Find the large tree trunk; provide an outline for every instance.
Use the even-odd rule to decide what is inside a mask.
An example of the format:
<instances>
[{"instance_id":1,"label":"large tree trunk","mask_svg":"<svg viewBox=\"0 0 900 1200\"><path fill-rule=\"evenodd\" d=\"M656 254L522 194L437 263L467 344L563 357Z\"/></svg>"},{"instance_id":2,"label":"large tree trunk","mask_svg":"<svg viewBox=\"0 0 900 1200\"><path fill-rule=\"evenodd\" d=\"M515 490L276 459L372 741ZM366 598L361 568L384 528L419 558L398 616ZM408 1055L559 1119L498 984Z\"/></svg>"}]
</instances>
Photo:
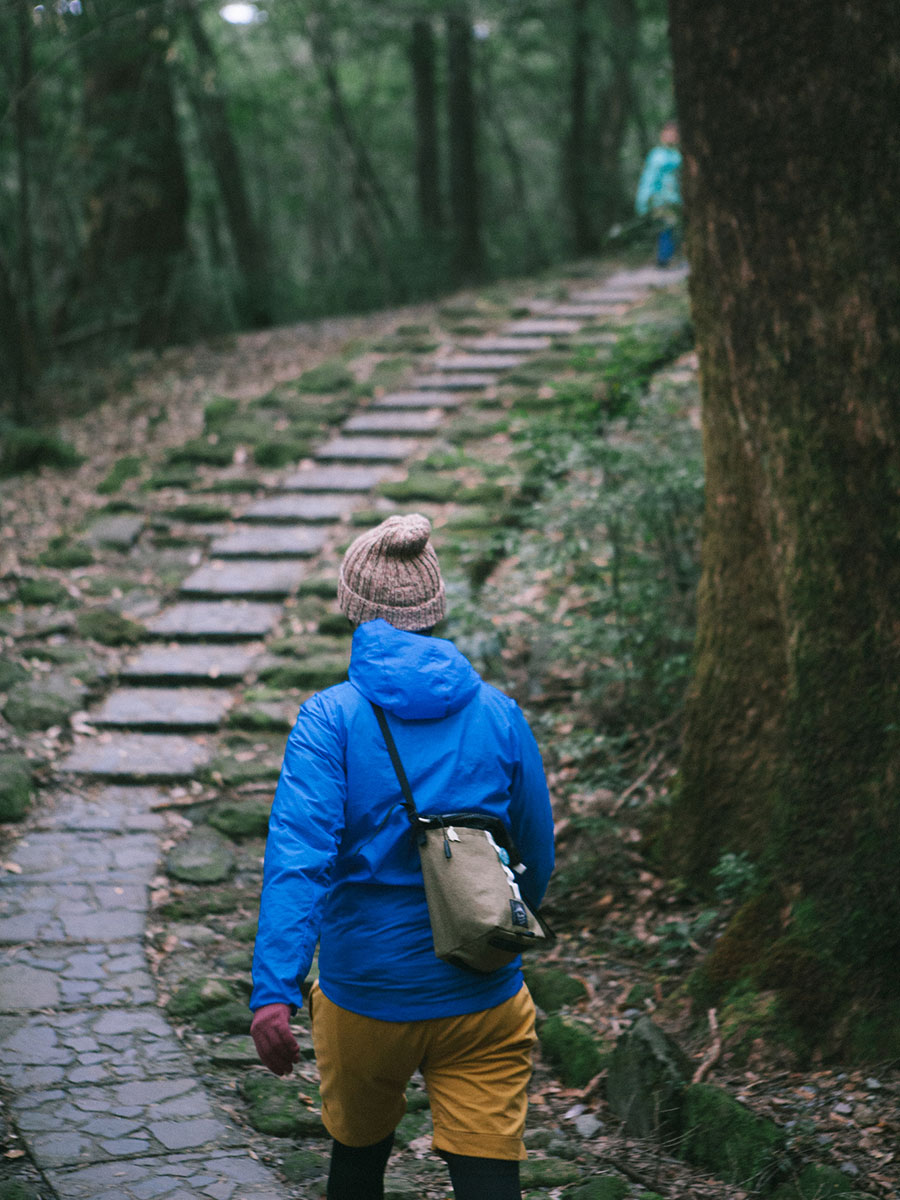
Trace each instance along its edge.
<instances>
[{"instance_id":1,"label":"large tree trunk","mask_svg":"<svg viewBox=\"0 0 900 1200\"><path fill-rule=\"evenodd\" d=\"M454 265L459 281L476 280L484 274L485 261L482 231L476 104L473 84L472 25L467 7L461 6L450 11L446 18L448 82L449 144L449 187L454 236Z\"/></svg>"},{"instance_id":2,"label":"large tree trunk","mask_svg":"<svg viewBox=\"0 0 900 1200\"><path fill-rule=\"evenodd\" d=\"M441 200L440 182L435 39L431 22L423 17L413 21L409 51L413 82L416 138L416 175L418 206L422 231L429 239L439 235L443 227L443 208Z\"/></svg>"},{"instance_id":3,"label":"large tree trunk","mask_svg":"<svg viewBox=\"0 0 900 1200\"><path fill-rule=\"evenodd\" d=\"M251 325L262 327L271 322L271 266L268 246L253 215L243 166L228 118L227 104L218 84L219 73L216 52L205 30L193 0L179 0L179 8L183 14L197 57L197 79L188 83L192 103L197 112L205 146L211 162L221 196L235 257L243 277L246 300L241 307Z\"/></svg>"},{"instance_id":4,"label":"large tree trunk","mask_svg":"<svg viewBox=\"0 0 900 1200\"><path fill-rule=\"evenodd\" d=\"M680 786L670 820L669 848L683 874L702 885L723 851L746 852L760 864L770 892L739 913L707 962L704 975L715 996L744 980L778 992L790 1017L816 1041L842 1028L842 1047L865 1053L900 1047L900 1022L864 1023L880 1004L895 1004L900 976L900 674L900 328L900 229L896 217L900 160L895 114L900 110L900 27L890 0L861 7L831 0L800 0L790 7L733 5L724 0L669 0L677 95L682 127L692 300L701 361L707 503L695 679L690 700Z\"/></svg>"},{"instance_id":5,"label":"large tree trunk","mask_svg":"<svg viewBox=\"0 0 900 1200\"><path fill-rule=\"evenodd\" d=\"M179 256L185 251L188 192L166 60L169 34L164 5L154 3L124 10L107 0L84 1L83 35L78 41L84 72L84 146L90 191L87 207L88 231L81 272L60 323L69 324L84 314L94 318L102 310L110 327L132 319L141 345L163 342L173 333L169 289Z\"/></svg>"}]
</instances>

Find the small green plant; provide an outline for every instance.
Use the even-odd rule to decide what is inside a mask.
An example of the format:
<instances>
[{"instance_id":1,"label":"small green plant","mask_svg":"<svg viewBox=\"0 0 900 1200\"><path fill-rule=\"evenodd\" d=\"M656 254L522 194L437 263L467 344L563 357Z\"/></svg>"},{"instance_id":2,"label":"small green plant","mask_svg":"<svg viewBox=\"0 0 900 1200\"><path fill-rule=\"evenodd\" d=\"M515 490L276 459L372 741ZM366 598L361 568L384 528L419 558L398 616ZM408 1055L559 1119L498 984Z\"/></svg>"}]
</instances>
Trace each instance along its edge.
<instances>
[{"instance_id":1,"label":"small green plant","mask_svg":"<svg viewBox=\"0 0 900 1200\"><path fill-rule=\"evenodd\" d=\"M717 864L711 871L711 875L716 881L716 895L719 899L739 902L747 898L759 883L759 871L745 852L737 853L728 852L722 855Z\"/></svg>"},{"instance_id":2,"label":"small green plant","mask_svg":"<svg viewBox=\"0 0 900 1200\"><path fill-rule=\"evenodd\" d=\"M110 470L106 477L98 484L97 491L101 494L111 494L117 492L128 479L140 476L142 469L142 460L136 456L125 456L117 461Z\"/></svg>"},{"instance_id":3,"label":"small green plant","mask_svg":"<svg viewBox=\"0 0 900 1200\"><path fill-rule=\"evenodd\" d=\"M355 381L352 375L343 363L337 362L327 362L306 371L299 377L296 385L299 391L314 393L325 393L337 392L352 387Z\"/></svg>"},{"instance_id":4,"label":"small green plant","mask_svg":"<svg viewBox=\"0 0 900 1200\"><path fill-rule=\"evenodd\" d=\"M3 419L0 423L0 477L22 473L48 466L66 469L80 465L85 460L72 446L53 434L42 430L18 425Z\"/></svg>"},{"instance_id":5,"label":"small green plant","mask_svg":"<svg viewBox=\"0 0 900 1200\"><path fill-rule=\"evenodd\" d=\"M60 535L52 539L46 551L39 556L39 562L44 566L65 570L88 566L94 561L93 551L87 546L81 543L72 543L66 535Z\"/></svg>"}]
</instances>

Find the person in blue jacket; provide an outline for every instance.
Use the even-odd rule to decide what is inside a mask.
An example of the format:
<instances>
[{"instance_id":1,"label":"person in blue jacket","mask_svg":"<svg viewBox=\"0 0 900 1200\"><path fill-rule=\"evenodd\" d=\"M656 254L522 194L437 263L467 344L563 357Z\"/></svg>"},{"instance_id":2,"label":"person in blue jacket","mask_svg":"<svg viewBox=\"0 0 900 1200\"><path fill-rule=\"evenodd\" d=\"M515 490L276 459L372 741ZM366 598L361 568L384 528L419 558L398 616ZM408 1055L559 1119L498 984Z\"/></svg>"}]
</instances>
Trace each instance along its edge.
<instances>
[{"instance_id":1,"label":"person in blue jacket","mask_svg":"<svg viewBox=\"0 0 900 1200\"><path fill-rule=\"evenodd\" d=\"M337 602L355 627L347 681L316 694L303 705L289 738L271 813L253 968L252 1033L261 1061L275 1074L289 1075L300 1053L288 1019L303 1003L301 988L319 942L319 976L307 998L321 1083L322 1118L333 1140L327 1200L380 1200L395 1128L404 1113L406 1084L417 1069L424 1076L434 1121L434 1149L447 1161L456 1200L517 1200L521 1195L519 1177L534 1035L534 1009L517 960L489 974L475 973L435 957L420 864L394 770L372 704L384 709L419 810L426 814L476 809L504 820L526 868L519 881L522 895L535 910L541 901L554 864L552 812L539 749L517 703L485 682L451 642L426 635L445 614L446 596L427 518L417 514L391 517L354 540L343 558Z\"/></svg>"},{"instance_id":2,"label":"person in blue jacket","mask_svg":"<svg viewBox=\"0 0 900 1200\"><path fill-rule=\"evenodd\" d=\"M682 161L679 145L679 128L675 120L664 123L659 135L659 144L650 151L645 161L637 189L635 205L638 214L652 216L658 225L657 240L657 265L665 267L670 264L678 245L678 228L681 206L680 173Z\"/></svg>"}]
</instances>

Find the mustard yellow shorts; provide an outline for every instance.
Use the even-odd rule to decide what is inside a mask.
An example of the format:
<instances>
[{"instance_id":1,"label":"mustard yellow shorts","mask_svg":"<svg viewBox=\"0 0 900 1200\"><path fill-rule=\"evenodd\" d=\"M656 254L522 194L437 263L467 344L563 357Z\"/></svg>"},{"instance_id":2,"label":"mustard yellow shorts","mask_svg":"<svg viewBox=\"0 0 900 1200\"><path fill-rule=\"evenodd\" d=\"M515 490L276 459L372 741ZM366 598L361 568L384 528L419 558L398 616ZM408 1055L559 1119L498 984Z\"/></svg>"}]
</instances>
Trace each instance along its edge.
<instances>
[{"instance_id":1,"label":"mustard yellow shorts","mask_svg":"<svg viewBox=\"0 0 900 1200\"><path fill-rule=\"evenodd\" d=\"M355 1014L333 1004L315 983L309 1001L314 1046L321 1080L322 1116L329 1135L348 1146L368 1146L388 1137L406 1111L405 1087L417 1069L425 1079L434 1125L433 1149L469 1156L515 1160L526 1158L523 1141L535 1032L535 1009L527 987L497 1007L460 1016L407 1022L388 1022Z\"/></svg>"}]
</instances>

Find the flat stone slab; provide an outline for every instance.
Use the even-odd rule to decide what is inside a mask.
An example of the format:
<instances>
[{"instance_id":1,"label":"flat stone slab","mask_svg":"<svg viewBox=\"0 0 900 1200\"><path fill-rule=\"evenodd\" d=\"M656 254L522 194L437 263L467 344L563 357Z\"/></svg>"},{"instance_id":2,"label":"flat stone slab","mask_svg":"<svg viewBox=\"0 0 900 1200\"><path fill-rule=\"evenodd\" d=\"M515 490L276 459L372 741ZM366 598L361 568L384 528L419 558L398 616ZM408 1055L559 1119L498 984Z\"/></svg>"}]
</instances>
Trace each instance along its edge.
<instances>
[{"instance_id":1,"label":"flat stone slab","mask_svg":"<svg viewBox=\"0 0 900 1200\"><path fill-rule=\"evenodd\" d=\"M65 773L119 780L133 780L142 782L178 780L195 777L197 771L208 764L211 758L211 748L199 740L172 734L122 734L110 732L80 744L60 765L59 770Z\"/></svg>"},{"instance_id":2,"label":"flat stone slab","mask_svg":"<svg viewBox=\"0 0 900 1200\"><path fill-rule=\"evenodd\" d=\"M463 401L463 397L452 393L423 390L389 393L374 399L370 408L381 410L409 410L433 408L452 409L459 407Z\"/></svg>"},{"instance_id":3,"label":"flat stone slab","mask_svg":"<svg viewBox=\"0 0 900 1200\"><path fill-rule=\"evenodd\" d=\"M93 723L100 727L115 727L148 730L215 729L222 723L234 699L227 691L215 688L122 687L109 694L98 711L92 715Z\"/></svg>"},{"instance_id":4,"label":"flat stone slab","mask_svg":"<svg viewBox=\"0 0 900 1200\"><path fill-rule=\"evenodd\" d=\"M519 337L486 336L467 340L460 343L467 350L495 355L520 354L538 352L548 349L552 346L552 338L536 336L532 337L523 336Z\"/></svg>"},{"instance_id":5,"label":"flat stone slab","mask_svg":"<svg viewBox=\"0 0 900 1200\"><path fill-rule=\"evenodd\" d=\"M180 591L185 595L235 597L239 596L276 597L287 596L295 590L307 569L305 563L293 561L260 562L254 559L239 559L228 562L214 561L199 568L182 583Z\"/></svg>"},{"instance_id":6,"label":"flat stone slab","mask_svg":"<svg viewBox=\"0 0 900 1200\"><path fill-rule=\"evenodd\" d=\"M571 319L583 321L589 321L610 316L625 310L628 305L594 303L590 304L563 304L557 305L547 312L548 319L553 318Z\"/></svg>"},{"instance_id":7,"label":"flat stone slab","mask_svg":"<svg viewBox=\"0 0 900 1200\"><path fill-rule=\"evenodd\" d=\"M151 635L175 639L253 639L267 636L282 616L281 605L257 602L223 600L216 602L186 602L177 604L145 622L145 627Z\"/></svg>"},{"instance_id":8,"label":"flat stone slab","mask_svg":"<svg viewBox=\"0 0 900 1200\"><path fill-rule=\"evenodd\" d=\"M7 858L21 869L19 873L3 873L0 877L0 898L10 890L25 883L43 882L126 883L146 886L154 874L159 860L158 840L152 833L135 833L112 837L101 831L47 831L30 833L9 848Z\"/></svg>"},{"instance_id":9,"label":"flat stone slab","mask_svg":"<svg viewBox=\"0 0 900 1200\"><path fill-rule=\"evenodd\" d=\"M423 375L414 380L414 384L417 389L428 389L458 391L475 391L484 389L494 385L496 381L494 374L486 372L462 372L456 373L449 371Z\"/></svg>"},{"instance_id":10,"label":"flat stone slab","mask_svg":"<svg viewBox=\"0 0 900 1200\"><path fill-rule=\"evenodd\" d=\"M327 539L327 531L317 526L300 525L290 526L281 524L270 526L256 526L240 529L213 541L210 547L210 553L218 557L259 557L264 558L287 557L307 557L318 553L323 547Z\"/></svg>"},{"instance_id":11,"label":"flat stone slab","mask_svg":"<svg viewBox=\"0 0 900 1200\"><path fill-rule=\"evenodd\" d=\"M413 455L418 447L418 441L410 438L378 437L345 437L339 436L332 439L316 451L316 459L331 460L400 463Z\"/></svg>"},{"instance_id":12,"label":"flat stone slab","mask_svg":"<svg viewBox=\"0 0 900 1200\"><path fill-rule=\"evenodd\" d=\"M25 1089L69 1087L73 1096L79 1094L78 1085L105 1084L130 1081L142 1082L168 1076L185 1077L193 1074L193 1068L179 1041L159 1008L149 1005L142 1007L101 1009L26 1016L0 1016L0 1072L13 1087ZM121 954L136 954L140 948L137 944L130 948L123 942Z\"/></svg>"},{"instance_id":13,"label":"flat stone slab","mask_svg":"<svg viewBox=\"0 0 900 1200\"><path fill-rule=\"evenodd\" d=\"M310 492L368 492L390 474L390 468L371 466L366 467L353 465L321 465L304 469L282 482L282 488L289 491Z\"/></svg>"},{"instance_id":14,"label":"flat stone slab","mask_svg":"<svg viewBox=\"0 0 900 1200\"><path fill-rule=\"evenodd\" d=\"M548 318L524 318L510 323L504 328L503 333L508 336L524 336L528 337L537 336L557 337L577 333L582 323L577 320L561 318Z\"/></svg>"},{"instance_id":15,"label":"flat stone slab","mask_svg":"<svg viewBox=\"0 0 900 1200\"><path fill-rule=\"evenodd\" d=\"M191 682L202 680L212 684L227 684L239 681L249 672L254 661L260 657L263 647L259 644L222 645L208 644L189 644L180 646L148 646L135 658L120 668L119 677L123 680L161 684L180 681Z\"/></svg>"},{"instance_id":16,"label":"flat stone slab","mask_svg":"<svg viewBox=\"0 0 900 1200\"><path fill-rule=\"evenodd\" d=\"M155 985L140 945L127 943L94 943L85 945L47 944L21 947L0 968L0 1012L37 1011L44 1009L152 1005L156 1002Z\"/></svg>"},{"instance_id":17,"label":"flat stone slab","mask_svg":"<svg viewBox=\"0 0 900 1200\"><path fill-rule=\"evenodd\" d=\"M144 527L144 517L137 515L114 515L101 518L93 523L85 534L85 540L94 547L122 550L129 549L137 540Z\"/></svg>"},{"instance_id":18,"label":"flat stone slab","mask_svg":"<svg viewBox=\"0 0 900 1200\"><path fill-rule=\"evenodd\" d=\"M519 365L525 361L524 357L506 354L473 354L454 355L441 359L435 359L433 364L436 370L450 372L501 372Z\"/></svg>"},{"instance_id":19,"label":"flat stone slab","mask_svg":"<svg viewBox=\"0 0 900 1200\"><path fill-rule=\"evenodd\" d=\"M0 943L13 944L36 941L53 942L135 942L142 937L145 928L147 900L146 887L128 884L93 884L67 882L63 883L23 883L3 889L3 906L0 912Z\"/></svg>"},{"instance_id":20,"label":"flat stone slab","mask_svg":"<svg viewBox=\"0 0 900 1200\"><path fill-rule=\"evenodd\" d=\"M285 1200L285 1185L255 1158L242 1149L202 1153L170 1154L164 1157L133 1158L110 1164L98 1164L75 1170L50 1170L46 1174L59 1195L69 1200L196 1200Z\"/></svg>"},{"instance_id":21,"label":"flat stone slab","mask_svg":"<svg viewBox=\"0 0 900 1200\"><path fill-rule=\"evenodd\" d=\"M575 304L593 304L597 303L617 305L630 305L638 302L646 297L648 293L646 287L636 286L632 288L619 287L615 289L604 287L575 292L570 295L570 301Z\"/></svg>"},{"instance_id":22,"label":"flat stone slab","mask_svg":"<svg viewBox=\"0 0 900 1200\"><path fill-rule=\"evenodd\" d=\"M430 434L435 432L441 427L444 418L441 410L425 409L408 411L368 411L362 412L349 419L343 426L342 433L383 435L404 434Z\"/></svg>"},{"instance_id":23,"label":"flat stone slab","mask_svg":"<svg viewBox=\"0 0 900 1200\"><path fill-rule=\"evenodd\" d=\"M236 1143L239 1132L214 1114L207 1096L196 1077L186 1076L164 1079L136 1080L109 1086L84 1086L73 1090L50 1087L15 1096L11 1105L18 1130L24 1135L37 1166L44 1168L113 1161L144 1155L197 1149L209 1145Z\"/></svg>"},{"instance_id":24,"label":"flat stone slab","mask_svg":"<svg viewBox=\"0 0 900 1200\"><path fill-rule=\"evenodd\" d=\"M239 514L239 520L247 522L285 522L302 521L312 523L328 523L343 520L359 505L365 501L364 494L356 495L352 493L314 494L295 493L270 496L256 502Z\"/></svg>"},{"instance_id":25,"label":"flat stone slab","mask_svg":"<svg viewBox=\"0 0 900 1200\"><path fill-rule=\"evenodd\" d=\"M85 789L86 794L69 791L56 795L51 792L44 792L44 801L36 817L37 827L56 830L124 832L161 832L165 826L164 816L153 808L164 801L165 793L158 788L136 786L102 785Z\"/></svg>"}]
</instances>

